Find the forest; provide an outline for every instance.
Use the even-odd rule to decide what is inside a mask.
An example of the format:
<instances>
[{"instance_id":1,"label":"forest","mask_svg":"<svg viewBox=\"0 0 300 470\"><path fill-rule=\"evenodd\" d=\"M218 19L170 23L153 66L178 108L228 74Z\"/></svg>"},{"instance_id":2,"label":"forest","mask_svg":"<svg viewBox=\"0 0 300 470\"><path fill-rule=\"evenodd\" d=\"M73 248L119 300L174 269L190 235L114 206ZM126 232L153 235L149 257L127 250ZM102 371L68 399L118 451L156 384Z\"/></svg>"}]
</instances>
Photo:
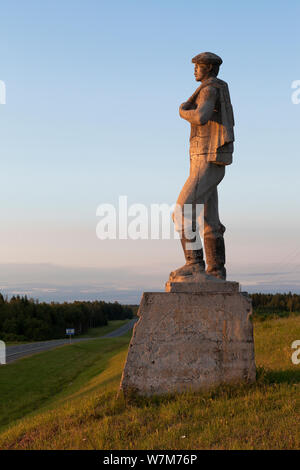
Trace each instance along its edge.
<instances>
[{"instance_id":1,"label":"forest","mask_svg":"<svg viewBox=\"0 0 300 470\"><path fill-rule=\"evenodd\" d=\"M251 294L254 317L257 318L264 319L272 317L286 317L293 313L300 313L300 295L294 294L290 292L285 294L279 293L273 294L269 294L257 293Z\"/></svg>"},{"instance_id":2,"label":"forest","mask_svg":"<svg viewBox=\"0 0 300 470\"><path fill-rule=\"evenodd\" d=\"M133 317L133 310L131 306L122 305L117 302L109 303L102 301L81 301L58 303L53 302L49 303L27 298L27 296L14 296L9 300L0 293L0 339L6 341L38 341L62 338L65 337L66 328L75 328L75 334L80 334L85 333L88 329L105 325L111 320L129 319Z\"/></svg>"}]
</instances>

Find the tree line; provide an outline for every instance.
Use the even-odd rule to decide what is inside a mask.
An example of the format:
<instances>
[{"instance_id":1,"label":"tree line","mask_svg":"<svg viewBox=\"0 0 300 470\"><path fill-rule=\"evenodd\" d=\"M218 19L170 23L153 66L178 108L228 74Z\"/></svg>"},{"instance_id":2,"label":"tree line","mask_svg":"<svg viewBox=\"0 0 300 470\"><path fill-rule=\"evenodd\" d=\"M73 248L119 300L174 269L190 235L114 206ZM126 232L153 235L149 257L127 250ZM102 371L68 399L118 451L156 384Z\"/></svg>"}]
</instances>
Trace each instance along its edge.
<instances>
[{"instance_id":1,"label":"tree line","mask_svg":"<svg viewBox=\"0 0 300 470\"><path fill-rule=\"evenodd\" d=\"M287 316L291 313L300 313L300 295L294 294L293 295L291 292L283 294L279 293L273 294L265 294L259 293L251 294L253 309L255 316L260 317L266 318L272 316L276 316L283 317Z\"/></svg>"},{"instance_id":2,"label":"tree line","mask_svg":"<svg viewBox=\"0 0 300 470\"><path fill-rule=\"evenodd\" d=\"M32 299L28 299L27 296L14 296L9 300L0 293L0 339L6 341L39 341L53 339L64 338L67 328L74 328L76 334L86 333L87 329L106 325L109 320L116 320L129 319L133 317L133 308L130 306L122 305L117 302L91 301L79 301L59 303L52 302L48 303Z\"/></svg>"},{"instance_id":3,"label":"tree line","mask_svg":"<svg viewBox=\"0 0 300 470\"><path fill-rule=\"evenodd\" d=\"M0 293L0 339L6 341L40 341L65 337L66 328L74 328L77 334L86 333L88 329L105 325L111 320L131 319L136 313L138 305L122 305L117 302L91 301L79 301L59 303L53 302L49 303L27 298L27 296L14 296L9 300ZM290 293L284 294L263 294L259 293L251 294L254 316L263 319L272 316L286 316L293 312L300 312L300 295Z\"/></svg>"}]
</instances>

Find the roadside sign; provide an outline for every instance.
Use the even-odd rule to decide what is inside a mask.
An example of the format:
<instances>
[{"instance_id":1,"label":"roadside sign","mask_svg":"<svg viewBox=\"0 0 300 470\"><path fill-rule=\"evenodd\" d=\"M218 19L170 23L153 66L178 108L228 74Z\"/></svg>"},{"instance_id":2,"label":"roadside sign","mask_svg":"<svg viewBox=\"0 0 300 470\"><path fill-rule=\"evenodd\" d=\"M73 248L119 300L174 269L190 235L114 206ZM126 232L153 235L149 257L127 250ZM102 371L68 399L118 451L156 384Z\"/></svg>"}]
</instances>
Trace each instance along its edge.
<instances>
[{"instance_id":1,"label":"roadside sign","mask_svg":"<svg viewBox=\"0 0 300 470\"><path fill-rule=\"evenodd\" d=\"M1 364L5 365L6 363L6 345L4 341L0 340L0 366Z\"/></svg>"},{"instance_id":2,"label":"roadside sign","mask_svg":"<svg viewBox=\"0 0 300 470\"><path fill-rule=\"evenodd\" d=\"M75 333L75 329L66 329L66 335L74 335Z\"/></svg>"},{"instance_id":3,"label":"roadside sign","mask_svg":"<svg viewBox=\"0 0 300 470\"><path fill-rule=\"evenodd\" d=\"M66 329L66 335L69 335L69 340L71 344L71 339L72 335L76 334L75 333L75 329L73 328L71 329Z\"/></svg>"}]
</instances>

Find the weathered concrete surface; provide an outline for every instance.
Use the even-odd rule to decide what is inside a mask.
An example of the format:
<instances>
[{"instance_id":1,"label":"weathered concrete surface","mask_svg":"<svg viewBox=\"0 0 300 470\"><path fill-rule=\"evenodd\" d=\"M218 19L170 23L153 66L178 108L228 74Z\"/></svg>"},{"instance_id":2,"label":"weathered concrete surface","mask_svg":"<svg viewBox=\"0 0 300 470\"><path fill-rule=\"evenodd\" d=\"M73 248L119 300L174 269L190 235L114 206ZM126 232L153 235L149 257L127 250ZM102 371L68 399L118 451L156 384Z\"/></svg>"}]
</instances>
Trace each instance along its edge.
<instances>
[{"instance_id":1,"label":"weathered concrete surface","mask_svg":"<svg viewBox=\"0 0 300 470\"><path fill-rule=\"evenodd\" d=\"M219 280L216 278L212 281L196 282L177 282L167 281L165 287L165 292L187 292L191 293L204 292L225 293L232 292L239 292L239 283L237 282Z\"/></svg>"},{"instance_id":2,"label":"weathered concrete surface","mask_svg":"<svg viewBox=\"0 0 300 470\"><path fill-rule=\"evenodd\" d=\"M138 314L140 318L134 329L120 386L124 392L135 392L142 395L162 394L175 391L194 390L206 388L223 383L255 380L254 348L252 324L249 318L252 312L251 302L247 295L239 293L144 293L141 302Z\"/></svg>"}]
</instances>

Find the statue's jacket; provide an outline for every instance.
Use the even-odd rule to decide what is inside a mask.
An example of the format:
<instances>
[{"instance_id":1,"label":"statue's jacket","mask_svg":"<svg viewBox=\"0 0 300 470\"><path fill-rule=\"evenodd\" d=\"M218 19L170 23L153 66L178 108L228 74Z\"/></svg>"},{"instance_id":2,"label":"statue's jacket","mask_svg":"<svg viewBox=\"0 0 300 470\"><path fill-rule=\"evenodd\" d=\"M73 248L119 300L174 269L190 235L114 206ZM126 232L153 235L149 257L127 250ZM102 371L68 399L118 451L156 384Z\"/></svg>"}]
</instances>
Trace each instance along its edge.
<instances>
[{"instance_id":1,"label":"statue's jacket","mask_svg":"<svg viewBox=\"0 0 300 470\"><path fill-rule=\"evenodd\" d=\"M226 82L214 77L204 82L195 92L191 98L194 102L196 107L201 100L201 92L206 86L215 87L218 91L215 106L212 117L206 124L202 125L191 124L190 147L190 155L206 155L207 161L214 162L223 165L228 165L232 163L233 146L234 138L234 119L228 86Z\"/></svg>"}]
</instances>

